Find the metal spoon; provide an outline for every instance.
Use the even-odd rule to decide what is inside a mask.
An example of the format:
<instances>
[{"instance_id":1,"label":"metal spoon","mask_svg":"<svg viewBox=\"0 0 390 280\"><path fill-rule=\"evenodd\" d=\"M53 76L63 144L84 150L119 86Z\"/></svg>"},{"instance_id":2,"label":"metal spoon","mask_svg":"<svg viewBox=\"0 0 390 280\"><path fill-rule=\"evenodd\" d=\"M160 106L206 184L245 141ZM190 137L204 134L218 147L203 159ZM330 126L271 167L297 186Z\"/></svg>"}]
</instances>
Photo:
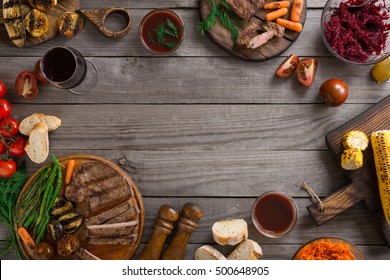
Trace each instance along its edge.
<instances>
[{"instance_id":1,"label":"metal spoon","mask_svg":"<svg viewBox=\"0 0 390 280\"><path fill-rule=\"evenodd\" d=\"M368 0L358 5L352 5L347 8L348 9L358 9L366 5L370 4L373 0Z\"/></svg>"}]
</instances>

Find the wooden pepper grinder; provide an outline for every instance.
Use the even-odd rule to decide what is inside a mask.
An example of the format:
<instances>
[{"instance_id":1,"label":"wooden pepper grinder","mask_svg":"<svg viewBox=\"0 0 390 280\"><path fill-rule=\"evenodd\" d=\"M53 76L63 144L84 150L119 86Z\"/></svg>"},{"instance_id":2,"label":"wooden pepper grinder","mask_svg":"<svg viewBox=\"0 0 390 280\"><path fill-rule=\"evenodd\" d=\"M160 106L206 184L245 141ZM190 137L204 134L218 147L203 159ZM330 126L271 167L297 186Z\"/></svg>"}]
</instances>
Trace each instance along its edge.
<instances>
[{"instance_id":1,"label":"wooden pepper grinder","mask_svg":"<svg viewBox=\"0 0 390 280\"><path fill-rule=\"evenodd\" d=\"M172 225L179 219L179 212L171 206L166 204L161 206L158 213L158 217L155 223L152 235L150 239L145 246L138 257L139 260L159 260L161 252L167 237L171 232L174 226Z\"/></svg>"},{"instance_id":2,"label":"wooden pepper grinder","mask_svg":"<svg viewBox=\"0 0 390 280\"><path fill-rule=\"evenodd\" d=\"M163 254L161 258L163 260L179 260L183 259L188 241L190 236L195 230L197 226L198 222L203 216L203 209L198 205L194 203L187 203L183 206L181 218L179 218L176 235L172 239Z\"/></svg>"}]
</instances>

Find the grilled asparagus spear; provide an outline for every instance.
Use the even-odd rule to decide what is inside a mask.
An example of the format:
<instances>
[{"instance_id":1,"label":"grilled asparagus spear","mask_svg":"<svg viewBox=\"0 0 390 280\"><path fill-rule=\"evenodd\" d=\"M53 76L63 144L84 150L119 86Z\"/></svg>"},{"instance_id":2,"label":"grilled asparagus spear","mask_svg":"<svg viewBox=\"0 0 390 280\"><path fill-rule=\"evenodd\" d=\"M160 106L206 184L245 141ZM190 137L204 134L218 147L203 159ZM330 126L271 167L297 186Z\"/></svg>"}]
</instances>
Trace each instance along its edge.
<instances>
[{"instance_id":1,"label":"grilled asparagus spear","mask_svg":"<svg viewBox=\"0 0 390 280\"><path fill-rule=\"evenodd\" d=\"M19 0L3 0L3 18L4 24L10 38L14 45L20 48L24 47L26 36L23 20L21 5Z\"/></svg>"}]
</instances>

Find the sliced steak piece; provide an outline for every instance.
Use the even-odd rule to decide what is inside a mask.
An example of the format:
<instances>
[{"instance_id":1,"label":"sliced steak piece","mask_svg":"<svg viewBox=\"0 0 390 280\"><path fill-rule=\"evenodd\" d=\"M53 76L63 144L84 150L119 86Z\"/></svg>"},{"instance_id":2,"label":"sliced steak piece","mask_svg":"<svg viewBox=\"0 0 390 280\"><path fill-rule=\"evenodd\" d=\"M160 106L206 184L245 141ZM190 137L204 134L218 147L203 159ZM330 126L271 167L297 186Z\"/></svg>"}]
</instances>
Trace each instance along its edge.
<instances>
[{"instance_id":1,"label":"sliced steak piece","mask_svg":"<svg viewBox=\"0 0 390 280\"><path fill-rule=\"evenodd\" d=\"M139 234L131 234L130 235L120 236L122 237L108 238L95 238L89 239L88 243L94 245L99 245L108 244L112 245L116 244L121 245L133 245L137 242Z\"/></svg>"},{"instance_id":2,"label":"sliced steak piece","mask_svg":"<svg viewBox=\"0 0 390 280\"><path fill-rule=\"evenodd\" d=\"M265 1L266 0L226 0L229 5L236 14L240 17L245 20L247 20L252 16L264 5Z\"/></svg>"},{"instance_id":3,"label":"sliced steak piece","mask_svg":"<svg viewBox=\"0 0 390 280\"><path fill-rule=\"evenodd\" d=\"M98 204L107 204L115 201L127 196L133 196L133 190L122 175L114 169L103 162L97 161L90 161L82 164L73 176L71 183L66 189L65 195L69 201L81 202L86 200L90 200L90 203L93 204L92 209L98 209Z\"/></svg>"},{"instance_id":4,"label":"sliced steak piece","mask_svg":"<svg viewBox=\"0 0 390 280\"><path fill-rule=\"evenodd\" d=\"M124 213L128 210L133 207L136 207L138 210L136 199L132 197L131 199L114 207L95 216L86 219L85 222L87 226L90 225L94 225L101 224L118 216Z\"/></svg>"},{"instance_id":5,"label":"sliced steak piece","mask_svg":"<svg viewBox=\"0 0 390 280\"><path fill-rule=\"evenodd\" d=\"M236 45L243 48L250 39L256 32L260 27L262 23L262 20L255 17L251 17L246 23L237 41L236 40Z\"/></svg>"},{"instance_id":6,"label":"sliced steak piece","mask_svg":"<svg viewBox=\"0 0 390 280\"><path fill-rule=\"evenodd\" d=\"M276 23L267 21L261 25L261 30L264 31L273 31L275 37L283 37L285 32L285 28L282 26Z\"/></svg>"},{"instance_id":7,"label":"sliced steak piece","mask_svg":"<svg viewBox=\"0 0 390 280\"><path fill-rule=\"evenodd\" d=\"M88 236L93 238L106 237L117 237L125 235L133 234L138 227L138 221L131 221L129 222L111 224L95 225L87 226L88 234Z\"/></svg>"},{"instance_id":8,"label":"sliced steak piece","mask_svg":"<svg viewBox=\"0 0 390 280\"><path fill-rule=\"evenodd\" d=\"M265 31L265 32L258 35L252 38L247 42L245 47L249 49L255 49L263 45L274 37L282 37L284 34L284 27L283 27L278 24L271 22L267 22L262 25L261 29Z\"/></svg>"},{"instance_id":9,"label":"sliced steak piece","mask_svg":"<svg viewBox=\"0 0 390 280\"><path fill-rule=\"evenodd\" d=\"M89 205L90 211L94 212L102 209L113 204L117 204L119 200L124 200L121 198L132 196L133 194L131 187L127 186L129 187L123 188L119 188L121 187L110 189L110 191L109 192L105 192L98 196L94 196L89 199Z\"/></svg>"},{"instance_id":10,"label":"sliced steak piece","mask_svg":"<svg viewBox=\"0 0 390 280\"><path fill-rule=\"evenodd\" d=\"M75 254L78 259L83 260L101 260L101 259L94 255L90 252L87 250L83 248L79 248L79 250L77 250Z\"/></svg>"},{"instance_id":11,"label":"sliced steak piece","mask_svg":"<svg viewBox=\"0 0 390 280\"><path fill-rule=\"evenodd\" d=\"M136 204L135 206L128 209L128 210L121 214L115 217L110 220L107 221L103 224L111 224L127 222L136 220L138 219L138 215L140 211Z\"/></svg>"}]
</instances>

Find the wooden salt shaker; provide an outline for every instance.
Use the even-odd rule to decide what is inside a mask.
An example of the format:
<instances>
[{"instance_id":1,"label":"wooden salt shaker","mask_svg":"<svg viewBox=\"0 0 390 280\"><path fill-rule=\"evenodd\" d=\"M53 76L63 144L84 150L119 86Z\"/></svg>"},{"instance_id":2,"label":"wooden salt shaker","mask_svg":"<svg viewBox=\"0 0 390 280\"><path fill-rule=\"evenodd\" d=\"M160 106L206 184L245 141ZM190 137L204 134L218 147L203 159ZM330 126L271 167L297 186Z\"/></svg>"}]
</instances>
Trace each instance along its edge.
<instances>
[{"instance_id":1,"label":"wooden salt shaker","mask_svg":"<svg viewBox=\"0 0 390 280\"><path fill-rule=\"evenodd\" d=\"M170 205L162 205L159 210L158 217L155 223L152 235L150 239L145 246L138 257L139 260L157 260L160 258L161 252L167 237L171 232L174 226L173 225L179 217L179 212Z\"/></svg>"},{"instance_id":2,"label":"wooden salt shaker","mask_svg":"<svg viewBox=\"0 0 390 280\"><path fill-rule=\"evenodd\" d=\"M161 258L163 260L179 260L183 259L188 241L190 236L195 230L197 226L198 222L203 216L203 209L198 205L194 203L186 203L183 207L181 216L178 222L178 228L175 236L174 236L164 252Z\"/></svg>"}]
</instances>

